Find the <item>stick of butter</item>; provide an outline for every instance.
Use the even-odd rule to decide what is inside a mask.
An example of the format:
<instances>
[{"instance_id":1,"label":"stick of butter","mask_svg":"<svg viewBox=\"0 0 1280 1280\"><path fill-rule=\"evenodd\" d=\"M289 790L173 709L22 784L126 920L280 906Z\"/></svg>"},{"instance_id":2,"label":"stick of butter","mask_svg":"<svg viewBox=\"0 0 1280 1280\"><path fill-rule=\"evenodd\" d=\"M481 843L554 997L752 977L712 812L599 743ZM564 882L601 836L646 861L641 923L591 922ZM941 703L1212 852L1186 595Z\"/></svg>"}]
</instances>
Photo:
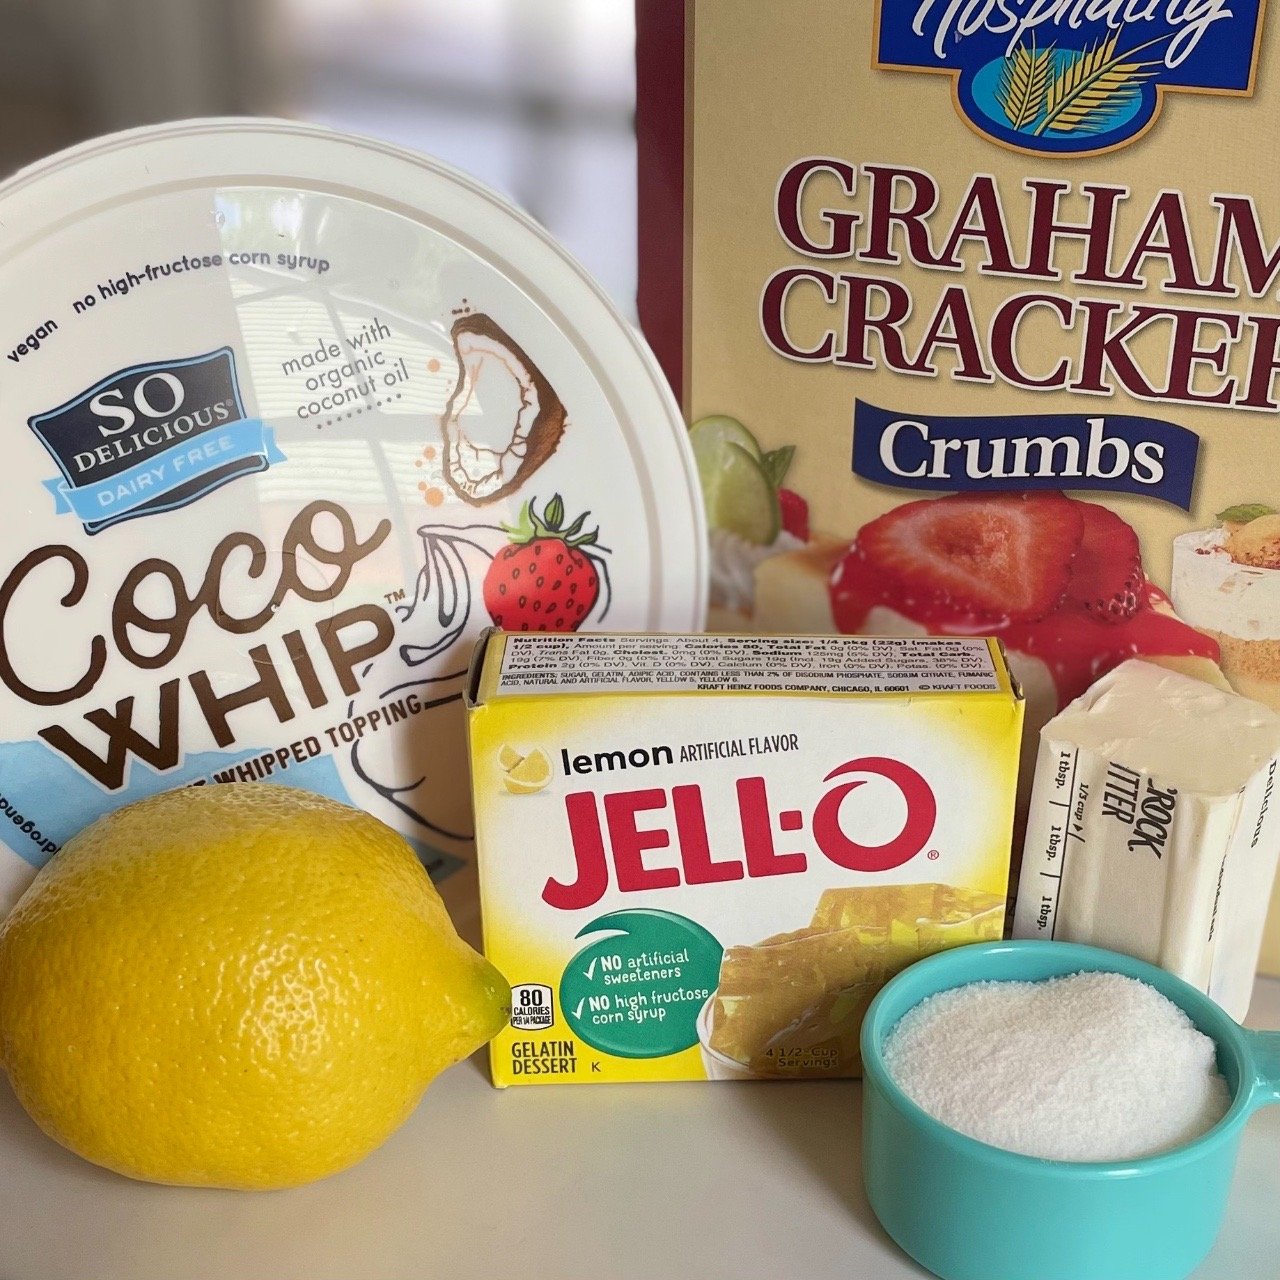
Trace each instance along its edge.
<instances>
[{"instance_id":1,"label":"stick of butter","mask_svg":"<svg viewBox=\"0 0 1280 1280\"><path fill-rule=\"evenodd\" d=\"M1113 670L1046 724L1041 733L1013 932L1015 937L1078 941L1120 951L1162 966L1206 992L1238 1020L1247 1013L1280 849L1280 797L1273 797L1280 754L1280 716L1261 704L1156 665L1132 659Z\"/></svg>"}]
</instances>

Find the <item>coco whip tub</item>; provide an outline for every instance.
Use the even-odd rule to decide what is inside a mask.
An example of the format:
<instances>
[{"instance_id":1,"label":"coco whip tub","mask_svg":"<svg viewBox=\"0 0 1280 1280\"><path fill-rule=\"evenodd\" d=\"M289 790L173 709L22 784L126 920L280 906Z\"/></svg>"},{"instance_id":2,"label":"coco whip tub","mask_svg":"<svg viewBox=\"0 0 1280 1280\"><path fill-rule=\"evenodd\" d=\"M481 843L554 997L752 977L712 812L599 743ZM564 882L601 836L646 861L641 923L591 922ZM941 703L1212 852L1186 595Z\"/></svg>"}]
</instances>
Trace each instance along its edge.
<instances>
[{"instance_id":1,"label":"coco whip tub","mask_svg":"<svg viewBox=\"0 0 1280 1280\"><path fill-rule=\"evenodd\" d=\"M290 783L365 807L412 839L433 872L445 873L469 855L471 832L460 697L471 641L499 610L515 629L616 627L677 632L701 626L705 577L701 507L680 415L645 346L586 275L531 221L467 178L398 148L289 123L240 120L190 122L107 137L32 167L0 187L0 390L8 441L0 488L0 912L66 839L102 812L155 790L241 779ZM571 555L585 566L570 600L549 581L505 582L512 546Z\"/></svg>"}]
</instances>

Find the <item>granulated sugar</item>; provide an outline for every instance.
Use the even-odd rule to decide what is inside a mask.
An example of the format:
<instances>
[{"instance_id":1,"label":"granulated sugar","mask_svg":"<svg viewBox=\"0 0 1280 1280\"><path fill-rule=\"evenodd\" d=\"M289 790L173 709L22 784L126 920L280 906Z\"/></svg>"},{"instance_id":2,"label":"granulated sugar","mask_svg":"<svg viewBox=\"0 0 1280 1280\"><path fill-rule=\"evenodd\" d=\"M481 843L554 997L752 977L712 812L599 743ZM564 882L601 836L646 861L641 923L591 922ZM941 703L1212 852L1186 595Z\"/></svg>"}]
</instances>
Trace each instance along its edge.
<instances>
[{"instance_id":1,"label":"granulated sugar","mask_svg":"<svg viewBox=\"0 0 1280 1280\"><path fill-rule=\"evenodd\" d=\"M1041 1158L1071 1161L1122 1161L1156 1154L1183 1145L1208 1131L1223 1117L1230 1103L1228 1087L1216 1068L1214 1042L1196 1029L1185 1014L1150 985L1115 973L1089 972L1038 982L980 982L937 994L908 1012L885 1040L884 1059L892 1079L921 1108L946 1125L990 1145Z\"/></svg>"}]
</instances>

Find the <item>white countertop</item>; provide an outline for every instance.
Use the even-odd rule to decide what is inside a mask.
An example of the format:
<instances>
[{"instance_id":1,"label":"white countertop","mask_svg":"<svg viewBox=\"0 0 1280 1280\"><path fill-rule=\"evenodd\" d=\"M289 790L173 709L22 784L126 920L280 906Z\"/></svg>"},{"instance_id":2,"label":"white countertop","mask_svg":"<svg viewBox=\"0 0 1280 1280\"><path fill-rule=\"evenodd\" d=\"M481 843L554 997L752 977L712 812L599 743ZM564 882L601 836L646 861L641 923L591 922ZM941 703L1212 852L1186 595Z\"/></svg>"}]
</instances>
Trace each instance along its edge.
<instances>
[{"instance_id":1,"label":"white countertop","mask_svg":"<svg viewBox=\"0 0 1280 1280\"><path fill-rule=\"evenodd\" d=\"M478 1058L438 1079L406 1126L361 1166L297 1191L253 1194L166 1188L131 1182L82 1162L45 1138L21 1111L6 1083L0 1083L0 1280L505 1280L835 1280L920 1280L924 1275L881 1233L863 1197L860 1168L860 1086L855 1083L562 1086L492 1090ZM1195 1280L1280 1280L1280 1106L1255 1115L1246 1132L1223 1235ZM1280 1029L1280 981L1262 979L1248 1024Z\"/></svg>"}]
</instances>

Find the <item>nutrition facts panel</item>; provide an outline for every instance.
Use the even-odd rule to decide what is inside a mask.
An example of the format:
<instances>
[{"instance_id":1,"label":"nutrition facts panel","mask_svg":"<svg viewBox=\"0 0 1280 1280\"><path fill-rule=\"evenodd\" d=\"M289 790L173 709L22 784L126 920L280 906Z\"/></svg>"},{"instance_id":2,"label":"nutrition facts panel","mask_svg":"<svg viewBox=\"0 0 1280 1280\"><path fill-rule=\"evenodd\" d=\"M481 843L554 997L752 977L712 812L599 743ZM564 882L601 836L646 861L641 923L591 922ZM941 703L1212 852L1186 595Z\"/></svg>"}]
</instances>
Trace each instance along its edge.
<instances>
[{"instance_id":1,"label":"nutrition facts panel","mask_svg":"<svg viewBox=\"0 0 1280 1280\"><path fill-rule=\"evenodd\" d=\"M960 637L883 638L839 636L807 637L588 635L519 635L506 640L497 691L501 694L561 692L711 692L918 693L999 692L1003 687L991 643L982 638Z\"/></svg>"}]
</instances>

